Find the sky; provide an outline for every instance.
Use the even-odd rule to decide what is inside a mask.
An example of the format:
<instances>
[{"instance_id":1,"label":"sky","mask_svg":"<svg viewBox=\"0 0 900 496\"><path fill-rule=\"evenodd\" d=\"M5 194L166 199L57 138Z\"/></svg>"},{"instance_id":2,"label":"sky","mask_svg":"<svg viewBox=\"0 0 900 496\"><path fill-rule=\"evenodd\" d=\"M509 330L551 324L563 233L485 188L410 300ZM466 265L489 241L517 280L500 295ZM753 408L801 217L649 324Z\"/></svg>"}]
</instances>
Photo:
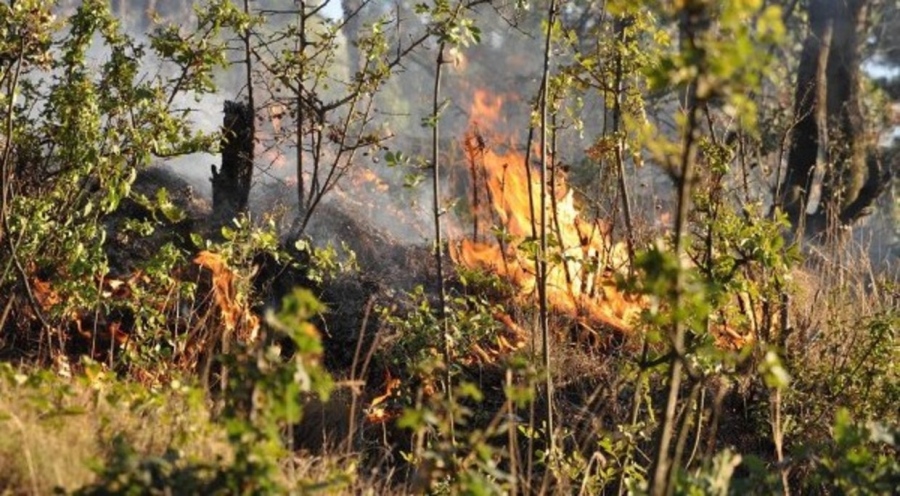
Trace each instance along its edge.
<instances>
[{"instance_id":1,"label":"sky","mask_svg":"<svg viewBox=\"0 0 900 496\"><path fill-rule=\"evenodd\" d=\"M343 16L343 10L339 1L337 0L327 0L328 2L324 8L322 12L323 16L331 19L336 20Z\"/></svg>"}]
</instances>

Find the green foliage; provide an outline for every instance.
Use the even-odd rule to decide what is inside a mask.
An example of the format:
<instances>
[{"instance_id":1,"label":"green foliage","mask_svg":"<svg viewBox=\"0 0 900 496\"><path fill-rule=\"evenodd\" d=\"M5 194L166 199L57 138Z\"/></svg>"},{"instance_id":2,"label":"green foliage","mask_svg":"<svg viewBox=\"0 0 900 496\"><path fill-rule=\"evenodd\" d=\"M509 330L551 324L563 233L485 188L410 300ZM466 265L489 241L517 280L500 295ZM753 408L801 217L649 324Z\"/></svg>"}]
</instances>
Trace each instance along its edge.
<instances>
[{"instance_id":1,"label":"green foliage","mask_svg":"<svg viewBox=\"0 0 900 496\"><path fill-rule=\"evenodd\" d=\"M186 463L179 451L170 449L160 456L144 456L138 453L122 437L117 437L112 440L113 448L109 461L98 473L100 482L77 490L72 494L85 496L120 495L155 495L170 494L174 491L198 494L230 494L225 487L221 487L215 479L216 471L215 467L201 462Z\"/></svg>"},{"instance_id":2,"label":"green foliage","mask_svg":"<svg viewBox=\"0 0 900 496\"><path fill-rule=\"evenodd\" d=\"M845 494L892 494L900 491L900 441L898 427L877 422L862 424L854 420L848 410L842 409L837 412L833 430L833 443L815 455L816 473L813 478L813 487L817 481L820 486L835 489Z\"/></svg>"},{"instance_id":3,"label":"green foliage","mask_svg":"<svg viewBox=\"0 0 900 496\"><path fill-rule=\"evenodd\" d=\"M308 320L322 310L321 304L306 290L296 290L293 294L286 296L280 311L267 313L266 322L272 331L289 339L294 349L293 355L285 359L276 345L261 345L231 352L225 359L229 366L229 382L226 392L225 425L228 438L234 450L234 462L220 475L221 483L228 492L244 494L264 494L285 491L279 462L287 455L288 444L281 436L287 427L300 421L302 414L303 395L310 393L326 400L331 387L330 376L318 365L322 349L318 333Z\"/></svg>"},{"instance_id":4,"label":"green foliage","mask_svg":"<svg viewBox=\"0 0 900 496\"><path fill-rule=\"evenodd\" d=\"M230 456L212 461L186 458L182 452L171 448L158 456L147 456L138 452L125 440L119 437L112 439L114 448L107 462L98 470L99 482L81 490L77 494L168 494L173 491L208 494L272 494L287 491L290 481L285 478L280 462L288 456L289 444L282 436L286 429L301 420L303 404L310 394L326 400L332 386L330 376L318 365L322 350L318 333L309 322L323 307L307 290L298 290L284 299L281 310L267 314L266 321L272 331L288 339L294 351L292 356L284 359L276 345L248 347L230 352L223 360L230 365L225 408L217 422L225 433L230 449ZM321 487L322 481L313 481Z\"/></svg>"},{"instance_id":5,"label":"green foliage","mask_svg":"<svg viewBox=\"0 0 900 496\"><path fill-rule=\"evenodd\" d=\"M688 474L681 473L676 492L680 494L696 496L709 495L725 496L731 494L742 494L734 489L733 479L735 470L742 462L742 456L729 449L725 449L712 458L708 465L695 472ZM746 488L750 493L761 494L760 486Z\"/></svg>"},{"instance_id":6,"label":"green foliage","mask_svg":"<svg viewBox=\"0 0 900 496\"><path fill-rule=\"evenodd\" d=\"M413 451L402 453L404 460L416 469L414 488L436 493L499 494L508 492L518 483L508 469L510 463L517 463L511 451L498 443L521 430L522 426L517 419L509 414L515 403L531 401L528 394L517 396L508 388L506 400L494 409L485 404L484 392L473 382L461 382L454 389L452 403L442 393L420 396L411 407L406 408L397 422L397 426L410 432L415 442ZM522 382L521 391L532 390L537 379L536 370L515 369L512 374L516 383ZM461 442L451 443L451 432L455 432Z\"/></svg>"},{"instance_id":7,"label":"green foliage","mask_svg":"<svg viewBox=\"0 0 900 496\"><path fill-rule=\"evenodd\" d=\"M386 357L391 364L411 371L423 366L434 367L432 363L441 360L437 346L441 341L444 330L433 303L427 296L423 287L417 286L409 296L416 305L405 315L397 315L388 308L381 308L382 318L397 337ZM446 312L447 325L450 330L451 352L454 357L461 357L471 352L476 344L480 345L491 346L490 339L498 334L501 326L492 315L502 309L490 303L480 294L455 296L448 298ZM453 364L439 364L441 368Z\"/></svg>"},{"instance_id":8,"label":"green foliage","mask_svg":"<svg viewBox=\"0 0 900 496\"><path fill-rule=\"evenodd\" d=\"M103 289L96 281L106 278L111 270L106 250L108 218L132 195L131 188L139 169L147 165L153 155L169 155L211 149L212 138L192 130L188 112L171 112L172 99L187 94L198 95L212 88L200 81L224 62L221 47L210 47L205 57L185 62L176 51L153 43L149 49L122 32L119 22L110 14L108 1L84 1L64 23L54 21L50 2L18 2L0 8L1 59L0 78L5 81L0 103L0 118L7 124L2 131L3 204L0 238L16 269L5 266L0 281L6 295L24 291L44 326L66 326L70 318L89 308L107 314L116 307L136 313L138 342L159 329L160 309L151 301L109 302L103 296ZM151 299L164 299L171 286L165 276L184 256L168 245L144 267L152 275L150 282L137 289ZM172 223L181 216L162 192L157 198L158 211ZM38 304L32 286L38 278L56 294L50 303ZM191 66L175 82L160 75L168 70ZM131 223L132 234L151 235L153 226ZM149 57L162 68L155 76L145 76ZM91 51L104 51L109 54L101 64L87 56ZM180 49L186 50L203 40L184 40Z\"/></svg>"},{"instance_id":9,"label":"green foliage","mask_svg":"<svg viewBox=\"0 0 900 496\"><path fill-rule=\"evenodd\" d=\"M306 239L299 239L294 246L299 252L309 254L309 263L304 269L309 280L318 284L322 284L339 276L358 272L359 268L356 255L344 241L339 248L330 244L323 248L314 247Z\"/></svg>"},{"instance_id":10,"label":"green foliage","mask_svg":"<svg viewBox=\"0 0 900 496\"><path fill-rule=\"evenodd\" d=\"M685 293L688 297L684 300L679 308L673 308L669 305L674 299L677 286L676 282L680 268L676 258L669 252L655 247L638 255L635 261L637 275L629 282L625 282L624 287L637 294L644 294L650 298L650 304L644 315L655 329L664 329L677 321L685 322L698 334L706 331L705 317L711 314L709 297L710 289L707 283L698 272L688 271Z\"/></svg>"},{"instance_id":11,"label":"green foliage","mask_svg":"<svg viewBox=\"0 0 900 496\"><path fill-rule=\"evenodd\" d=\"M649 454L658 451L660 419L673 415L674 491L689 494L735 494L785 491L888 494L900 492L896 406L900 401L896 302L880 302L864 312L834 316L808 329L784 322L799 260L797 247L784 241L786 218L750 192L745 161L758 161L780 146L772 128L790 126L756 102L761 82L786 81L769 66L786 34L779 6L757 0L714 2L605 2L599 12L594 5L570 5L551 29L555 62L548 83L552 144L567 132L586 134L585 100L600 99L607 117L589 149L590 167L577 172L583 184L621 178L602 206L613 207L648 158L660 163L677 186L691 189L684 231L640 248L620 285L647 305L637 335L600 352L563 342L552 371L538 369L528 352L494 349L513 310L495 303L512 299L515 288L488 273L460 270L454 279L464 286L447 300L443 320L433 297L422 287L382 307L373 358L401 379L392 397L405 408L396 425L384 426L375 449L366 424L353 434L369 443L346 457L361 460L314 477L297 476L290 435L312 399L326 401L334 385L322 366L323 342L310 320L325 310L307 290L296 290L265 315L259 339L234 339L222 316L232 310L257 324L254 261L262 254L282 264L299 264L281 249L275 223L237 219L207 240L194 232L190 241L223 263L219 273L198 283L185 276L191 264L186 245L163 234L189 219L165 188L145 197L131 191L139 171L155 157L216 149L218 136L194 132L189 113L176 104L215 91L217 70L230 64L229 52L238 48L249 61L255 104L290 116L261 143L296 151L303 227L326 194L368 154L381 155L410 188L422 182L431 163L380 147L394 131L373 117L397 91L405 111L431 128L454 107L445 100L436 115L409 106L403 87L388 86L414 48L430 40L448 46L439 63L446 64L487 37L471 5L440 0L416 5L404 23L385 14L357 24L351 40L348 25L318 17L320 4L302 2L287 13L274 9L245 12L229 0L212 0L194 8L194 26L158 25L145 45L125 34L105 1L85 0L67 19L55 19L50 1L20 0L0 5L0 318L4 340L27 332L58 373L0 365L0 425L18 437L0 440L0 468L0 491L50 491L34 474L54 473L52 449L37 446L56 435L66 442L90 431L95 478L75 475L60 489L81 494L270 494L311 490L338 491L390 472L392 489L454 494L555 491L587 494L646 490L651 482ZM128 316L127 342L109 342L109 365L68 362L65 338L83 323L94 340L122 318ZM318 249L304 239L295 246L304 255L304 277L321 285L357 268L346 246ZM122 274L109 255L111 239L146 242L151 247ZM558 341L591 325L575 313L558 320ZM543 412L561 415L555 434L564 451L547 450ZM202 355L208 358L206 390L191 386ZM676 364L685 366L683 386L665 389ZM560 380L555 396L538 386L547 371ZM142 219L115 220L134 204L149 213ZM352 411L374 394L354 390ZM501 245L512 239L499 227L493 233ZM660 400L667 392L674 398L670 415ZM519 247L537 253L537 240L527 239ZM680 171L686 161L698 166L689 178ZM670 111L684 93L686 113ZM685 330L684 344L676 346L675 328ZM27 456L15 458L20 438ZM453 211L451 198L436 209ZM127 295L109 285L127 285ZM448 355L438 349L449 338ZM836 418L830 431L822 420ZM562 254L547 262L566 263Z\"/></svg>"},{"instance_id":12,"label":"green foliage","mask_svg":"<svg viewBox=\"0 0 900 496\"><path fill-rule=\"evenodd\" d=\"M869 316L853 318L848 317L834 323L833 334L815 337L820 341L803 357L795 357L796 366L804 366L804 373L798 377L790 399L804 415L797 414L798 434L816 430L822 419L834 416L838 408L852 408L855 417L862 421L882 420L891 423L900 422L895 406L900 398L900 371L897 367L900 350L897 346L898 313L894 308Z\"/></svg>"}]
</instances>

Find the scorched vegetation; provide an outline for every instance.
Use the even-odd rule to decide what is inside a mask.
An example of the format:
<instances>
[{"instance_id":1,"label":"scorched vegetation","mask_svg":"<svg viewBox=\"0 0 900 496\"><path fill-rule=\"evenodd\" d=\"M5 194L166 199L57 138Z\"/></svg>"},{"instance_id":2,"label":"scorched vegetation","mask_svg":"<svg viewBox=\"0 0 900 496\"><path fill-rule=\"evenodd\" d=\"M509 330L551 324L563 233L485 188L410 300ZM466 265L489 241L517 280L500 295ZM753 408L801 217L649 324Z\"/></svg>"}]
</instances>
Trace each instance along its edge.
<instances>
[{"instance_id":1,"label":"scorched vegetation","mask_svg":"<svg viewBox=\"0 0 900 496\"><path fill-rule=\"evenodd\" d=\"M429 0L421 3L372 0L112 0L10 0L0 5L0 494L61 494L886 494L900 494L900 327L894 129L897 124L898 6L887 0L560 1Z\"/></svg>"}]
</instances>

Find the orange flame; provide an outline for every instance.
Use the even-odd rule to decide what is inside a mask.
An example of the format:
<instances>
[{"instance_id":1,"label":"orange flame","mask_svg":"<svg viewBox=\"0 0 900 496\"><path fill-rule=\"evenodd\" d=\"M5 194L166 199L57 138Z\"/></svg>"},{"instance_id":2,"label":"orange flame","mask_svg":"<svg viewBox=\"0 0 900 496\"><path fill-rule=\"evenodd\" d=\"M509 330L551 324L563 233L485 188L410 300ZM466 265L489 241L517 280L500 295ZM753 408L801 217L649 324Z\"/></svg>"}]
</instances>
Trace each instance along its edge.
<instances>
[{"instance_id":1,"label":"orange flame","mask_svg":"<svg viewBox=\"0 0 900 496\"><path fill-rule=\"evenodd\" d=\"M451 256L456 263L466 267L494 272L513 283L523 304L533 295L537 286L534 238L540 227L541 190L539 173L525 164L525 156L513 150L503 153L488 148L480 126L494 126L501 122L503 98L490 96L487 92L477 91L473 99L470 122L473 130L463 143L469 162L471 184L469 200L474 226L470 236L460 240L451 248ZM551 166L549 182L544 200L546 227L550 245L545 256L549 262L547 275L548 301L554 310L603 324L621 332L628 332L642 308L640 301L619 291L614 283L613 273L625 265L627 253L622 243L614 244L609 235L610 227L602 223L583 221L576 206L574 194L567 186L564 175Z\"/></svg>"},{"instance_id":2,"label":"orange flame","mask_svg":"<svg viewBox=\"0 0 900 496\"><path fill-rule=\"evenodd\" d=\"M372 400L367 410L366 421L373 424L383 423L393 419L399 416L399 412L395 409L388 408L387 401L393 396L395 389L399 387L401 383L400 379L392 377L390 370L385 370L385 392Z\"/></svg>"},{"instance_id":3,"label":"orange flame","mask_svg":"<svg viewBox=\"0 0 900 496\"><path fill-rule=\"evenodd\" d=\"M194 258L194 263L212 272L213 294L214 300L221 313L222 321L228 331L237 331L238 337L246 342L252 342L256 340L260 326L258 317L252 313L244 302L239 300L235 286L235 274L221 255L204 249Z\"/></svg>"},{"instance_id":4,"label":"orange flame","mask_svg":"<svg viewBox=\"0 0 900 496\"><path fill-rule=\"evenodd\" d=\"M503 102L502 97L491 95L487 90L475 90L472 106L470 113L472 117L471 124L479 125L494 129L499 124Z\"/></svg>"}]
</instances>

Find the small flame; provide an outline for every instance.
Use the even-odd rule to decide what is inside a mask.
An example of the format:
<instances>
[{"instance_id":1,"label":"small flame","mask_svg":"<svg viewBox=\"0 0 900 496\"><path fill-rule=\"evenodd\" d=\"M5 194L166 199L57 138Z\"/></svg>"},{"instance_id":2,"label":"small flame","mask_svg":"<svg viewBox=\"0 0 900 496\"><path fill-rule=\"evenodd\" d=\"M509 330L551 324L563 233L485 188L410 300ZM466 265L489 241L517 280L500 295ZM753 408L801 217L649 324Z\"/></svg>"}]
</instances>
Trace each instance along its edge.
<instances>
[{"instance_id":1,"label":"small flame","mask_svg":"<svg viewBox=\"0 0 900 496\"><path fill-rule=\"evenodd\" d=\"M238 337L246 342L256 341L260 325L259 319L243 302L239 301L234 283L235 279L235 274L221 255L204 249L194 258L194 263L212 272L213 294L214 300L220 311L223 324L228 331L237 330Z\"/></svg>"},{"instance_id":2,"label":"small flame","mask_svg":"<svg viewBox=\"0 0 900 496\"><path fill-rule=\"evenodd\" d=\"M41 309L45 311L60 303L61 299L58 293L51 286L49 282L33 277L31 281L32 290L36 300Z\"/></svg>"},{"instance_id":3,"label":"small flame","mask_svg":"<svg viewBox=\"0 0 900 496\"><path fill-rule=\"evenodd\" d=\"M385 392L373 399L367 410L366 421L373 424L383 423L391 420L397 417L400 413L395 409L389 409L386 403L393 395L395 390L400 386L401 382L399 378L392 377L390 370L385 370Z\"/></svg>"},{"instance_id":4,"label":"small flame","mask_svg":"<svg viewBox=\"0 0 900 496\"><path fill-rule=\"evenodd\" d=\"M502 97L495 96L485 90L476 90L474 96L470 114L472 118L471 124L484 126L488 128L495 129L500 122L502 108L504 103Z\"/></svg>"}]
</instances>

